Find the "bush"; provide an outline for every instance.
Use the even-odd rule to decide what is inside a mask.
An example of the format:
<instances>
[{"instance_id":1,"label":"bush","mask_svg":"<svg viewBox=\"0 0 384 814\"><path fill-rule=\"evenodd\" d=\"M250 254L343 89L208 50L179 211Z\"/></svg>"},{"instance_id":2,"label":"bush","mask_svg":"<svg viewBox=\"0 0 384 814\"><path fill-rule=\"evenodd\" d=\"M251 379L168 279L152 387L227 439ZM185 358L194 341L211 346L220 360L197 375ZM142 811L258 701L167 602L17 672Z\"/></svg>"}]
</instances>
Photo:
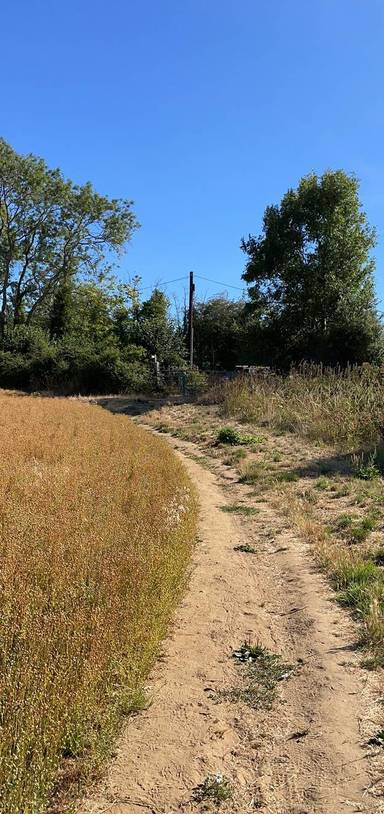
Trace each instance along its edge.
<instances>
[{"instance_id":1,"label":"bush","mask_svg":"<svg viewBox=\"0 0 384 814\"><path fill-rule=\"evenodd\" d=\"M58 341L50 341L45 333L39 329L22 327L14 330L5 336L0 354L0 387L30 390L52 390L63 394L80 393L84 394L149 391L153 386L152 375L144 349L134 346L129 346L121 350L114 340L98 344L78 335L67 336Z\"/></svg>"},{"instance_id":2,"label":"bush","mask_svg":"<svg viewBox=\"0 0 384 814\"><path fill-rule=\"evenodd\" d=\"M218 431L217 436L217 441L220 443L232 445L238 445L242 443L242 436L239 431L231 427L223 427Z\"/></svg>"}]
</instances>

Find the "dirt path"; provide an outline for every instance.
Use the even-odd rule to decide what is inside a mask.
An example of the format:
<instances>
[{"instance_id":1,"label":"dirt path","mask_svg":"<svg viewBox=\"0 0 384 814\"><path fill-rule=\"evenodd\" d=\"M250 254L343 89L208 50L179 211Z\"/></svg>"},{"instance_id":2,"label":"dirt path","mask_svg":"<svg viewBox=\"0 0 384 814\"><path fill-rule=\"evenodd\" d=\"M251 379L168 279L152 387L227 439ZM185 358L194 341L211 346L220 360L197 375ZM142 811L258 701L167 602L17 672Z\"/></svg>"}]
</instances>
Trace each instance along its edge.
<instances>
[{"instance_id":1,"label":"dirt path","mask_svg":"<svg viewBox=\"0 0 384 814\"><path fill-rule=\"evenodd\" d=\"M240 814L254 810L267 814L335 814L341 812L380 812L379 801L370 796L367 763L366 733L360 730L360 721L366 718L370 699L367 674L359 668L353 645L357 634L347 615L336 606L325 582L315 570L306 549L267 504L261 504L257 514L248 519L221 510L224 505L246 499L247 491L227 468L217 475L197 461L200 452L192 443L169 440L178 449L197 488L201 507L199 541L195 554L190 585L164 649L163 657L153 672L148 689L152 702L148 709L127 723L104 785L81 806L82 814L168 814L214 810L214 804L193 802L193 790L210 774L222 773L230 780L234 796L223 804L222 811ZM245 641L261 644L295 667L279 684L272 709L254 709L244 703L226 699L220 694L246 685L246 668L235 661L231 654ZM250 543L256 550L256 555L235 551L233 547Z\"/></svg>"}]
</instances>

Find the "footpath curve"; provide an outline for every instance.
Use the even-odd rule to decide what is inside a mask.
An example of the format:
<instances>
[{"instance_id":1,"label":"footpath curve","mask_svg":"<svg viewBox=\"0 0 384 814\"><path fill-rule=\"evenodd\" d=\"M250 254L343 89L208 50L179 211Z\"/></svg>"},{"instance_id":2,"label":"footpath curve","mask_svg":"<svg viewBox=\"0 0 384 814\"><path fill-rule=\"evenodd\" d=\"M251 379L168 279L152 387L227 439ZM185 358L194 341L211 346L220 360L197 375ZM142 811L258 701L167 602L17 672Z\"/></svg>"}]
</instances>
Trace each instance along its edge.
<instances>
[{"instance_id":1,"label":"footpath curve","mask_svg":"<svg viewBox=\"0 0 384 814\"><path fill-rule=\"evenodd\" d=\"M200 504L199 538L194 555L189 586L146 688L151 701L148 709L127 721L105 780L79 807L80 814L165 814L216 810L214 803L193 801L193 790L209 775L222 774L230 780L234 795L222 805L223 812L242 814L256 809L264 814L339 814L343 812L380 812L379 802L370 795L367 756L360 724L369 702L366 675L358 666L358 658L352 648L357 633L347 614L336 606L326 582L313 565L305 545L294 536L270 505L261 504L257 514L248 520L222 510L229 503L246 500L247 488L237 483L236 475L223 466L222 472L208 470L196 445L171 438L167 439L181 456L198 493ZM278 684L278 696L271 709L255 709L224 696L241 685L243 671L231 656L244 641L261 644L294 666L293 674ZM233 551L236 546L249 544L256 550L256 555Z\"/></svg>"}]
</instances>

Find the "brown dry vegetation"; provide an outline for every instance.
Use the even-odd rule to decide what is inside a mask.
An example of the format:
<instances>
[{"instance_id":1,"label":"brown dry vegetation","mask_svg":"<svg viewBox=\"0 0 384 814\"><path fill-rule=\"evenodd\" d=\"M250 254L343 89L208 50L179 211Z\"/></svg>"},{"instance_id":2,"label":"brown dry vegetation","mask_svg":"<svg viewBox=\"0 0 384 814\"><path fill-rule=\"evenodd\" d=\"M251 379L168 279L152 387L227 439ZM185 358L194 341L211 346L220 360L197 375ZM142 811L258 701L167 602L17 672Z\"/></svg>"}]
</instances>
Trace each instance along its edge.
<instances>
[{"instance_id":1,"label":"brown dry vegetation","mask_svg":"<svg viewBox=\"0 0 384 814\"><path fill-rule=\"evenodd\" d=\"M194 496L181 464L163 440L150 436L123 416L113 416L98 407L73 401L2 394L0 398L1 422L0 451L1 592L0 671L0 810L1 814L40 814L50 805L58 809L62 804L60 788L89 774L104 759L120 716L143 704L143 682L154 659L183 581L195 531Z\"/></svg>"},{"instance_id":2,"label":"brown dry vegetation","mask_svg":"<svg viewBox=\"0 0 384 814\"><path fill-rule=\"evenodd\" d=\"M223 414L245 420L261 422L274 429L294 432L316 441L320 441L348 449L375 446L381 442L384 425L384 369L366 365L341 371L314 366L304 366L297 370L293 370L289 376L269 375L255 379L238 378L219 387L213 397L221 404Z\"/></svg>"}]
</instances>

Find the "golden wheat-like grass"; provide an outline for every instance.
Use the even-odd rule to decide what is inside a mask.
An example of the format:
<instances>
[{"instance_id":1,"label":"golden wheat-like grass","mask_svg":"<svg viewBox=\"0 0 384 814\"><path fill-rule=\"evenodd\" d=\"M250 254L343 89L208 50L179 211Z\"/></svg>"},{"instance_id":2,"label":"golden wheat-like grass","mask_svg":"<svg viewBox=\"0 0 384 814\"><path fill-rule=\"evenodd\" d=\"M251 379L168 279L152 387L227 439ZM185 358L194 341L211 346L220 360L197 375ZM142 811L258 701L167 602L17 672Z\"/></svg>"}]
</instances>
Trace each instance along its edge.
<instances>
[{"instance_id":1,"label":"golden wheat-like grass","mask_svg":"<svg viewBox=\"0 0 384 814\"><path fill-rule=\"evenodd\" d=\"M143 681L153 661L183 581L195 531L195 505L190 483L181 465L164 441L149 435L124 416L113 416L99 407L71 400L29 397L4 393L0 395L0 762L1 814L38 814L47 810L59 776L66 780L65 764L70 765L72 778L91 769L103 756L120 715L140 703Z\"/></svg>"}]
</instances>

